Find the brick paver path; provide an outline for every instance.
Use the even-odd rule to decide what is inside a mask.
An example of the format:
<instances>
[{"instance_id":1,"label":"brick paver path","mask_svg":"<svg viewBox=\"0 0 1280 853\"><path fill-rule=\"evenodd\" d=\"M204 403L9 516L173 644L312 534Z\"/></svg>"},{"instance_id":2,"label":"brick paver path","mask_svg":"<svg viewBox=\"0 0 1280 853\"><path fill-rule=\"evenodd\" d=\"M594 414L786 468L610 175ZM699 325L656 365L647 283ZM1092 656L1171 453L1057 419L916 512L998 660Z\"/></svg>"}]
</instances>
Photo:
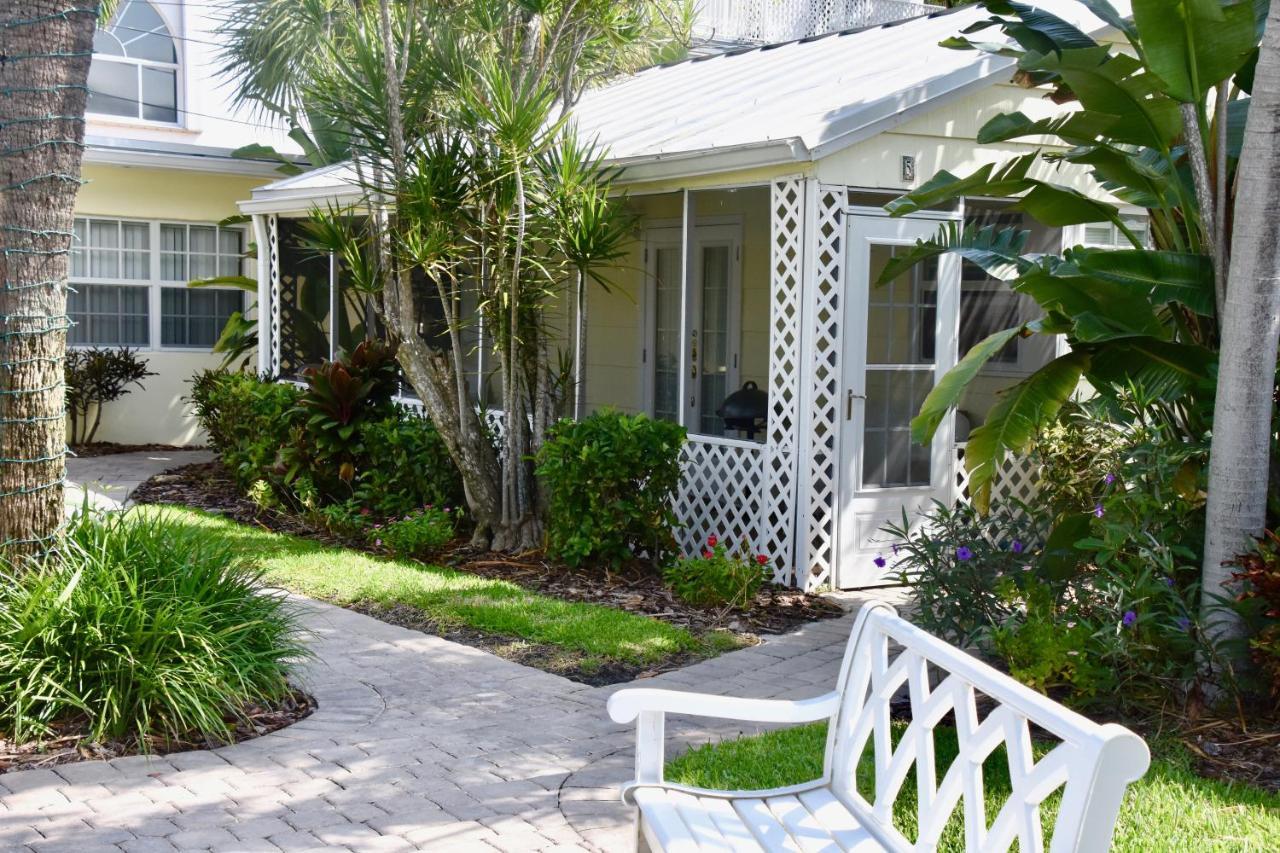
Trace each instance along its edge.
<instances>
[{"instance_id":1,"label":"brick paver path","mask_svg":"<svg viewBox=\"0 0 1280 853\"><path fill-rule=\"evenodd\" d=\"M630 814L617 800L617 784L630 776L633 731L608 721L604 704L614 688L592 688L503 660L487 653L320 603L299 599L316 657L305 667L304 682L320 704L313 716L283 730L232 747L151 758L134 757L0 775L0 850L89 852L100 851L448 850L626 850L631 848ZM852 616L847 616L645 681L644 685L762 697L816 695L831 688ZM754 728L740 724L714 729L701 721L675 718L670 727L669 749Z\"/></svg>"}]
</instances>

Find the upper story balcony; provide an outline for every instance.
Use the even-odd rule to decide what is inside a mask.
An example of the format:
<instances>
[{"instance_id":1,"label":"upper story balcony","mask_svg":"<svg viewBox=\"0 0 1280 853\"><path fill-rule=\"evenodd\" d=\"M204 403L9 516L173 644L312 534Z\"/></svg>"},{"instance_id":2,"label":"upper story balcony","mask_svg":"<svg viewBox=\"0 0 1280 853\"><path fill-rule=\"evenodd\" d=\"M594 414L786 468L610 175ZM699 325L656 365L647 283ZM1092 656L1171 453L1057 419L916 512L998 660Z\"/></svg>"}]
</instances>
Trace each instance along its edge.
<instances>
[{"instance_id":1,"label":"upper story balcony","mask_svg":"<svg viewBox=\"0 0 1280 853\"><path fill-rule=\"evenodd\" d=\"M940 8L920 0L698 0L696 22L693 33L695 46L725 49L736 45L777 43L845 29L880 24L925 14Z\"/></svg>"}]
</instances>

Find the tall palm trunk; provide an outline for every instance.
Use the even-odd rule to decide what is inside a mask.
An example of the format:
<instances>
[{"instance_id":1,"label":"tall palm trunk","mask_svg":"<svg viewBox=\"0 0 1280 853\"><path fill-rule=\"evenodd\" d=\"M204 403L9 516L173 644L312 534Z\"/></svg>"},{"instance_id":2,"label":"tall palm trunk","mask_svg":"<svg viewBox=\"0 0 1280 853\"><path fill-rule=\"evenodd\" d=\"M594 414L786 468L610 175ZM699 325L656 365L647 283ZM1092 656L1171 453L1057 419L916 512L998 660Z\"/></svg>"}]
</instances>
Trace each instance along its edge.
<instances>
[{"instance_id":1,"label":"tall palm trunk","mask_svg":"<svg viewBox=\"0 0 1280 853\"><path fill-rule=\"evenodd\" d=\"M66 330L66 283L76 195L80 184L87 79L98 4L63 0L0 2L0 183L0 379L0 546L16 551L37 551L58 529L62 520L65 432L63 378Z\"/></svg>"},{"instance_id":2,"label":"tall palm trunk","mask_svg":"<svg viewBox=\"0 0 1280 853\"><path fill-rule=\"evenodd\" d=\"M1222 564L1248 548L1252 538L1261 534L1265 523L1274 382L1280 331L1280 3L1271 6L1261 47L1238 172L1230 271L1221 326L1222 339L1211 449L1203 577L1202 615L1218 640L1239 636L1242 625L1214 611L1213 594L1222 594L1231 571Z\"/></svg>"}]
</instances>

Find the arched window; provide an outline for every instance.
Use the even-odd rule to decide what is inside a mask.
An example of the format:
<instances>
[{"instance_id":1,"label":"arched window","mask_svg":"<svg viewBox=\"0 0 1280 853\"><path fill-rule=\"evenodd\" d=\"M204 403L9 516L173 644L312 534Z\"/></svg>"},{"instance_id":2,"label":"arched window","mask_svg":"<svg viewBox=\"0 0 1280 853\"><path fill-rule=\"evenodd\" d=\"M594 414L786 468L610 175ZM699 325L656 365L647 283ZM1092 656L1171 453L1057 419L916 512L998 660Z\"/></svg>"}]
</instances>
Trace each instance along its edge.
<instances>
[{"instance_id":1,"label":"arched window","mask_svg":"<svg viewBox=\"0 0 1280 853\"><path fill-rule=\"evenodd\" d=\"M123 0L115 17L107 27L99 29L94 38L94 52L88 79L88 112L170 123L178 122L178 56L174 40L164 20L153 5L145 0Z\"/></svg>"}]
</instances>

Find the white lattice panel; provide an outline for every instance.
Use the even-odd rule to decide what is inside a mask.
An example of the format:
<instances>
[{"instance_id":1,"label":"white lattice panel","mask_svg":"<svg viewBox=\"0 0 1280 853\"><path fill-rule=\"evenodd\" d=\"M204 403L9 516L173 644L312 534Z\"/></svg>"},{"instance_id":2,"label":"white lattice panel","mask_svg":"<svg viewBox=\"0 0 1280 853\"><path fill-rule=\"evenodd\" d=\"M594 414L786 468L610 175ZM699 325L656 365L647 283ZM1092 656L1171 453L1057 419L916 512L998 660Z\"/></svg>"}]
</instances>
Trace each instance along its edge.
<instances>
[{"instance_id":1,"label":"white lattice panel","mask_svg":"<svg viewBox=\"0 0 1280 853\"><path fill-rule=\"evenodd\" d=\"M805 443L801 447L801 464L805 466L805 499L799 526L803 536L798 585L809 590L831 580L836 551L835 535L839 489L839 445L842 335L844 303L845 227L843 216L846 200L846 188L818 184L812 232L808 237L812 259L805 304L806 355L802 363L802 380L808 383Z\"/></svg>"},{"instance_id":2,"label":"white lattice panel","mask_svg":"<svg viewBox=\"0 0 1280 853\"><path fill-rule=\"evenodd\" d=\"M681 453L682 477L675 508L681 527L676 533L682 552L688 555L701 553L709 536L715 536L734 550L744 546L753 554L763 553L771 557L759 526L764 488L764 446L691 435Z\"/></svg>"},{"instance_id":3,"label":"white lattice panel","mask_svg":"<svg viewBox=\"0 0 1280 853\"><path fill-rule=\"evenodd\" d=\"M281 355L281 277L278 220L276 215L269 215L266 223L268 268L270 279L270 313L269 317L270 375L275 378L280 375Z\"/></svg>"},{"instance_id":4,"label":"white lattice panel","mask_svg":"<svg viewBox=\"0 0 1280 853\"><path fill-rule=\"evenodd\" d=\"M993 505L1012 498L1025 503L1030 503L1035 499L1038 489L1039 472L1030 458L1007 453L998 466L992 482L991 501ZM957 463L955 467L956 488L955 492L958 501L967 503L970 499L969 490L969 474L965 465L965 444L956 444L956 455Z\"/></svg>"},{"instance_id":5,"label":"white lattice panel","mask_svg":"<svg viewBox=\"0 0 1280 853\"><path fill-rule=\"evenodd\" d=\"M771 188L771 305L768 433L763 462L765 479L759 524L763 552L773 558L775 582L789 584L795 583L795 556L794 539L797 484L796 451L799 428L803 253L804 183L797 179L776 181Z\"/></svg>"}]
</instances>

